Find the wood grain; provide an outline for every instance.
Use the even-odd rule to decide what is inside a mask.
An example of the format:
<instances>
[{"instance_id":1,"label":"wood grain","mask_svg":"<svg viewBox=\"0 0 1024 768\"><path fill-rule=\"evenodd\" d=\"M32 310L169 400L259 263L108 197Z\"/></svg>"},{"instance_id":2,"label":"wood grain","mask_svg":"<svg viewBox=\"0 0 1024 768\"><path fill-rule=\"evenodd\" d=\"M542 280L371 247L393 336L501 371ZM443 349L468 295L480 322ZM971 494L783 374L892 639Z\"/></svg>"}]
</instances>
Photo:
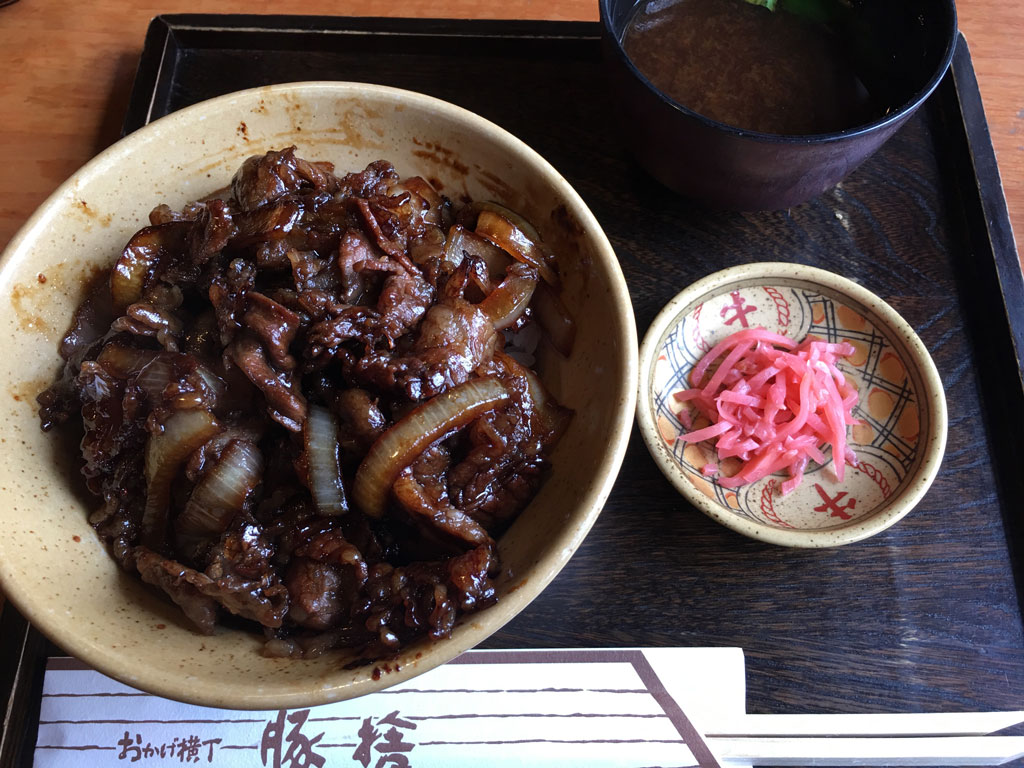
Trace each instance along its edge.
<instances>
[{"instance_id":1,"label":"wood grain","mask_svg":"<svg viewBox=\"0 0 1024 768\"><path fill-rule=\"evenodd\" d=\"M758 260L789 260L840 271L889 301L918 331L935 359L952 411L946 457L937 482L912 514L892 528L860 544L832 550L794 551L743 538L690 508L663 478L635 433L621 472L600 518L566 568L527 609L487 642L487 647L741 646L747 658L749 709L760 712L1004 710L1017 707L1024 684L1024 630L1011 555L1023 551L1017 502L1024 490L1016 426L1024 422L1024 399L1001 403L1008 390L1006 320L991 311L991 264L972 234L980 230L968 159L948 137L962 119L951 82L842 187L792 211L745 214L700 210L657 187L631 163L606 116L612 111L596 39L485 37L445 38L443 55L423 56L440 45L436 39L413 45L399 36L355 36L343 46L284 45L269 32L260 40L273 54L254 57L246 45L221 46L215 30L177 62L173 88L155 104L157 115L221 93L265 82L296 80L309 71L327 78L374 79L460 103L510 130L553 161L601 220L623 266L641 334L678 288L722 267Z\"/></svg>"},{"instance_id":2,"label":"wood grain","mask_svg":"<svg viewBox=\"0 0 1024 768\"><path fill-rule=\"evenodd\" d=\"M953 421L943 473L922 506L893 530L854 548L828 552L793 552L742 539L677 502L636 435L611 503L567 569L522 616L491 641L496 646L619 645L742 645L748 654L751 708L762 711L887 711L912 706L931 710L1013 709L1024 686L1020 612L1005 541L1013 526L1000 518L1001 486L990 457L998 423L987 432L962 417ZM977 307L982 288L967 263L959 191L939 169L933 126L943 117L936 105L924 111L837 193L788 213L736 215L693 211L653 191L624 160L594 104L574 103L581 119L561 138L526 118L519 102L493 106L483 95L487 72L462 74L477 85L481 107L558 163L604 223L627 271L641 332L680 285L729 264L754 258L796 260L843 271L886 298L918 329L934 356L958 414L981 413L986 397L986 355L975 345L989 322ZM207 7L171 0L158 4L100 1L68 11L68 5L42 0L24 0L0 10L0 43L5 69L0 89L0 153L0 243L5 243L32 211L64 178L116 138L147 24L158 13L210 11L346 14L389 13L365 2L223 2ZM962 26L969 38L1014 216L1024 223L1024 56L1017 39L1024 30L1024 11L989 0L962 0ZM402 6L403 16L595 19L595 3L570 0L557 5L526 1L411 0ZM593 94L592 64L568 64L559 75ZM931 220L931 227L914 226L918 215Z\"/></svg>"},{"instance_id":3,"label":"wood grain","mask_svg":"<svg viewBox=\"0 0 1024 768\"><path fill-rule=\"evenodd\" d=\"M0 180L0 247L5 245L36 207L69 175L116 138L148 22L156 14L191 12L260 13L467 18L499 18L591 20L598 18L595 0L561 0L556 4L532 0L406 0L401 4L348 0L290 0L204 3L176 0L158 2L108 0L72 5L54 0L22 0L0 9L0 48L4 71L0 83L0 153L4 162ZM1024 231L1024 43L1024 6L999 0L960 0L959 7L961 26L969 40L1004 180L1011 213L1017 232Z\"/></svg>"}]
</instances>

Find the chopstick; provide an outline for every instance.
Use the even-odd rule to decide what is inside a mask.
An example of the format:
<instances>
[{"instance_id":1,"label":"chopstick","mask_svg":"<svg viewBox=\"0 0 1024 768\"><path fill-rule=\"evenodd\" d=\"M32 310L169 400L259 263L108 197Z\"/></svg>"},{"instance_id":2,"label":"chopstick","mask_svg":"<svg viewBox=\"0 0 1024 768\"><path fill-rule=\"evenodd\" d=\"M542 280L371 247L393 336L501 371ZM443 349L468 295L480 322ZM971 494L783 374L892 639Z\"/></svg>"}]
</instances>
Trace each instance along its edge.
<instances>
[{"instance_id":1,"label":"chopstick","mask_svg":"<svg viewBox=\"0 0 1024 768\"><path fill-rule=\"evenodd\" d=\"M1001 765L1024 756L1024 736L987 736L1024 722L1024 711L978 713L844 714L812 715L751 715L703 724L708 745L723 764L794 766L968 766Z\"/></svg>"},{"instance_id":2,"label":"chopstick","mask_svg":"<svg viewBox=\"0 0 1024 768\"><path fill-rule=\"evenodd\" d=\"M819 736L978 736L993 733L1024 722L1024 711L1001 712L866 714L813 714L771 715L749 714L727 720L700 723L707 738L726 737Z\"/></svg>"},{"instance_id":3,"label":"chopstick","mask_svg":"<svg viewBox=\"0 0 1024 768\"><path fill-rule=\"evenodd\" d=\"M982 766L1000 765L1024 756L1024 737L999 736L910 737L823 738L743 738L707 739L707 743L719 760L727 765L734 761L747 765L799 766Z\"/></svg>"}]
</instances>

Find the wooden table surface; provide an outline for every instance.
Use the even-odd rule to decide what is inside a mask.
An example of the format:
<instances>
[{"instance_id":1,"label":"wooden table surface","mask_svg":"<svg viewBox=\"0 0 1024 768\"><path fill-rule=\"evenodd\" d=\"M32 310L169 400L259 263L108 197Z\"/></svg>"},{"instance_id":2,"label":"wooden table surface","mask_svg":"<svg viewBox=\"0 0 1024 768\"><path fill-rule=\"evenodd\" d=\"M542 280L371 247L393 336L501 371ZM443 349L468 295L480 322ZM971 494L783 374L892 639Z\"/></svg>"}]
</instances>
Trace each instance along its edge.
<instances>
[{"instance_id":1,"label":"wooden table surface","mask_svg":"<svg viewBox=\"0 0 1024 768\"><path fill-rule=\"evenodd\" d=\"M248 0L223 0L217 4L185 1L103 0L74 5L52 0L21 0L0 8L0 155L0 248L4 247L35 208L71 173L117 139L149 20L158 14L196 12L411 16L415 17L597 20L597 0L560 0L558 4L529 0L406 0L400 6L363 0ZM1024 42L1024 5L1003 0L959 0L960 26L969 42L1016 232L1024 232Z\"/></svg>"},{"instance_id":2,"label":"wooden table surface","mask_svg":"<svg viewBox=\"0 0 1024 768\"><path fill-rule=\"evenodd\" d=\"M538 601L500 636L505 648L550 643L565 615L574 617L576 642L593 645L741 644L748 652L749 700L762 711L895 711L908 704L927 710L1013 709L1024 686L1020 616L1010 563L1005 562L1003 529L994 518L991 472L981 432L962 419L953 426L945 467L930 499L888 536L880 536L853 550L796 552L768 547L728 534L702 515L683 517L657 501L667 486L634 435L633 456L604 515L570 566ZM659 231L648 221L669 222L687 234L688 275L712 272L725 252L738 261L751 257L742 247L746 233L764 237L762 255L780 258L793 233L832 227L811 260L822 259L852 237L856 255L850 265L872 290L897 299L896 307L916 326L935 355L952 401L968 412L978 409L991 361L974 353L960 316L983 305L968 273L950 259L958 232L944 224L927 230L901 226L903 212L914 221L917 190L885 184L885 157L866 168L845 193L854 203L883 189L884 204L855 208L865 219L849 233L827 206L795 208L791 222L772 215L750 217L743 231L693 217L679 221L673 205L646 195L618 223L611 214L623 201L592 191L597 212L608 217L609 231L636 286L634 301L641 329L671 295L673 282L655 279L673 264L654 262L670 248L645 236ZM221 10L350 14L377 10L353 0L239 4L229 0L210 8L167 0L166 5L131 6L98 0L83 14L43 0L22 0L0 11L0 50L6 76L0 85L0 146L5 151L0 182L0 242L5 242L36 205L72 171L116 138L148 20L159 13ZM1024 68L1003 63L994 51L1009 51L1014 28L1024 32L1024 13L997 7L994 0L963 0L962 23L971 44L1014 212L1024 214L1024 131L1017 139L1014 126L1024 120ZM407 16L596 19L594 0L564 0L557 11L526 0L485 3L479 0L411 0L402 7ZM908 158L924 190L921 205L944 192L921 118L883 150L890 158ZM614 189L624 189L629 175L610 152L589 150L572 158L571 176L612 178ZM617 624L607 620L606 604L623 594L606 588L613 581L654 597ZM873 250L873 215L886 219L882 230L908 232L899 249ZM790 639L796 611L772 612L777 595L809 609ZM668 591L659 586L658 574L679 572L684 577ZM775 637L786 637L793 659L780 660ZM959 500L953 518L941 518L945 498ZM718 612L729 601L755 610ZM747 568L719 568L730 556ZM664 536L651 546L649 530L663 530ZM678 569L679 552L685 552L690 567ZM907 287L907 274L928 276ZM501 116L515 123L513 104ZM536 133L531 140L565 142ZM850 699L837 704L836 690ZM944 539L932 538L940 524ZM792 579L800 571L815 578ZM645 558L621 556L644 551Z\"/></svg>"},{"instance_id":3,"label":"wooden table surface","mask_svg":"<svg viewBox=\"0 0 1024 768\"><path fill-rule=\"evenodd\" d=\"M163 13L199 12L409 16L421 17L597 20L597 0L560 0L555 4L538 0L407 0L400 4L371 3L366 0L223 0L215 4L181 0L100 0L74 5L54 0L21 0L0 9L0 155L0 247L4 247L32 211L70 174L116 139L149 20ZM1024 4L1000 0L959 0L960 26L969 41L1016 232L1024 232L1024 42Z\"/></svg>"}]
</instances>

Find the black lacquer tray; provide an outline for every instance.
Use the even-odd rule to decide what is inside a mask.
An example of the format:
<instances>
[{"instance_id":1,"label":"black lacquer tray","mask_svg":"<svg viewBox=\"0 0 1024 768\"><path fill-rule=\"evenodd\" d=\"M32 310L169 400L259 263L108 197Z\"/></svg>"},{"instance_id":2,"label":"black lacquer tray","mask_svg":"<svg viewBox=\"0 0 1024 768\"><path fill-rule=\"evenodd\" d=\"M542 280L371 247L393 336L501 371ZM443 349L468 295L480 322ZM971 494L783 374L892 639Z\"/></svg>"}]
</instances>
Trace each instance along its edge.
<instances>
[{"instance_id":1,"label":"black lacquer tray","mask_svg":"<svg viewBox=\"0 0 1024 768\"><path fill-rule=\"evenodd\" d=\"M1018 710L1024 701L1024 625L1017 581L1024 534L1024 404L1019 351L1024 349L1024 285L968 49L961 37L951 71L931 100L882 150L835 190L790 211L750 214L705 211L665 191L635 167L617 136L602 66L598 25L589 23L355 19L312 17L181 15L156 18L150 28L124 127L125 133L178 108L227 92L270 83L324 79L374 82L424 92L475 111L519 136L548 159L578 190L606 230L626 274L641 336L661 307L684 286L720 268L751 261L778 260L818 266L848 276L889 301L915 328L933 355L945 385L950 413L949 442L939 478L918 508L892 529L859 544L833 550L797 551L756 543L723 528L689 506L662 477L635 431L622 471L601 517L569 565L530 607L487 642L485 647L740 646L746 651L750 713ZM0 694L8 698L0 766L31 764L44 658L60 651L45 641L7 604L0 619Z\"/></svg>"}]
</instances>

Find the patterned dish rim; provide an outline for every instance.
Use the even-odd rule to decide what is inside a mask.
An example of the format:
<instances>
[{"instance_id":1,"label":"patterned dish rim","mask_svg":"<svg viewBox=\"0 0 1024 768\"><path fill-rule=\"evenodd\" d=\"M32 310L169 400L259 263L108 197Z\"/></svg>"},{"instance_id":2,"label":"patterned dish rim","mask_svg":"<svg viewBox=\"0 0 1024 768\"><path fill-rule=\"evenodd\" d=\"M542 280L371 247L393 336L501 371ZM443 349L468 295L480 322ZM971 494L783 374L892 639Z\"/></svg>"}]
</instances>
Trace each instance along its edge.
<instances>
[{"instance_id":1,"label":"patterned dish rim","mask_svg":"<svg viewBox=\"0 0 1024 768\"><path fill-rule=\"evenodd\" d=\"M640 349L640 375L637 405L637 422L649 452L663 474L692 505L716 521L741 534L764 542L788 547L815 548L833 547L857 542L883 531L903 518L919 503L937 476L945 450L948 420L944 389L935 364L925 346L911 326L884 300L850 279L817 267L785 262L760 262L732 267L701 278L676 295L659 313L649 327ZM781 528L765 524L731 511L698 490L662 438L658 430L653 384L658 356L668 337L701 300L721 295L724 288L733 284L761 279L800 282L843 296L867 309L874 324L902 340L907 355L906 364L913 367L921 381L920 399L928 418L922 424L926 431L920 438L920 458L895 496L876 511L845 524L824 528Z\"/></svg>"}]
</instances>

